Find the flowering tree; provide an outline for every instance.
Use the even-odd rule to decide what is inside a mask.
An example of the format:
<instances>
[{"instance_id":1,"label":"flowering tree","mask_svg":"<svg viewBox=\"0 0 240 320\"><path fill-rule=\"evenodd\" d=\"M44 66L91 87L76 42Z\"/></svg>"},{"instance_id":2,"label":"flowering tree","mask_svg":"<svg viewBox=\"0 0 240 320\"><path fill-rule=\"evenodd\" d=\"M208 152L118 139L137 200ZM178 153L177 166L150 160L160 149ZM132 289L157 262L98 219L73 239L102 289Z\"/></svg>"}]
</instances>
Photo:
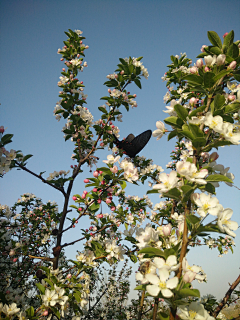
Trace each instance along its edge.
<instances>
[{"instance_id":1,"label":"flowering tree","mask_svg":"<svg viewBox=\"0 0 240 320\"><path fill-rule=\"evenodd\" d=\"M11 208L1 205L1 248L3 256L1 263L2 288L0 310L2 318L11 319L146 319L212 319L218 317L223 307L233 299L238 300L239 292L235 290L240 280L240 275L229 289L221 304L210 298L200 300L200 292L193 287L193 280L206 281L206 275L201 267L188 265L187 252L201 241L209 247L217 247L221 254L229 249L233 250L235 232L239 225L231 220L232 210L221 205L215 195L221 181L232 187L234 176L223 165L217 164L218 155L214 150L221 146L240 145L239 121L240 117L240 70L239 41L234 42L234 31L225 34L223 43L215 31L208 32L208 37L212 45L202 47L202 51L194 65L186 55L171 57L172 62L164 77L169 90L164 99L168 105L165 111L169 116L163 121L172 128L168 131L162 122L158 121L153 136L159 139L168 132L168 140L176 138L176 151L171 154L173 161L167 165L171 173L165 173L161 166L153 164L151 159L139 156L121 159L126 151L124 145L134 140L129 138L123 143L118 141L119 129L115 124L115 120L122 121L122 106L128 110L137 106L134 95L125 89L134 83L141 89L141 77L148 78L148 72L141 62L142 57L121 59L115 72L107 76L108 95L101 98L106 104L98 108L102 117L94 123L92 114L84 105L88 96L84 94L84 86L77 76L88 65L84 60L84 53L88 46L84 45L81 30L69 31L63 48L57 50L65 64L58 85L61 89L54 113L57 120L66 119L66 124L63 129L65 140L70 140L74 143L73 157L77 164L71 167L71 171L52 172L47 178L28 169L27 162L31 155L24 156L20 151L8 150L4 147L11 142L12 134L4 134L4 130L1 126L1 163L0 172L2 176L13 168L24 170L60 192L64 199L63 208L59 210L55 203L44 203L33 195L27 193ZM129 284L124 280L119 288L119 281L126 277L121 272L118 278L109 278L109 285L96 296L96 280L100 274L96 272L104 262L113 265L127 257L140 266L136 277L141 297L138 304L135 300L130 309L125 305ZM128 183L144 183L148 178L151 189L146 192L167 199L153 204L148 197L126 196L125 189ZM79 221L88 216L90 225L75 241L63 243L62 235L76 227ZM72 195L74 182L83 171L84 165L97 167L92 176L84 179L87 190ZM76 254L76 260L68 260L63 253L68 247L80 241L84 242L84 249ZM103 162L105 166L98 166L97 150L109 146L113 152ZM108 205L110 213L103 213L101 207L102 201ZM112 305L108 303L114 292L118 302ZM75 218L69 218L69 213L73 209L75 213ZM72 196L75 205L68 205Z\"/></svg>"}]
</instances>

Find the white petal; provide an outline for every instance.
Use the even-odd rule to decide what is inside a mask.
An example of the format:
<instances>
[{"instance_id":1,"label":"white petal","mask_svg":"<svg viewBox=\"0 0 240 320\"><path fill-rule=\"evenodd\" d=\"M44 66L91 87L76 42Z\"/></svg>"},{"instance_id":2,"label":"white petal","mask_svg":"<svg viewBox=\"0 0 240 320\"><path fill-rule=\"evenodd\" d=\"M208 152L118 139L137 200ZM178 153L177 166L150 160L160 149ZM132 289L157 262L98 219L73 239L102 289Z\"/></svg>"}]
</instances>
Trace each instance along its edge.
<instances>
[{"instance_id":1,"label":"white petal","mask_svg":"<svg viewBox=\"0 0 240 320\"><path fill-rule=\"evenodd\" d=\"M172 289L176 288L178 284L178 277L174 277L174 278L168 280L166 283L167 288Z\"/></svg>"},{"instance_id":2,"label":"white petal","mask_svg":"<svg viewBox=\"0 0 240 320\"><path fill-rule=\"evenodd\" d=\"M159 286L157 285L148 285L147 284L146 289L150 295L155 296L157 296L159 294L160 290Z\"/></svg>"},{"instance_id":3,"label":"white petal","mask_svg":"<svg viewBox=\"0 0 240 320\"><path fill-rule=\"evenodd\" d=\"M173 295L172 291L166 288L167 289L162 289L161 292L164 297L169 298L173 296Z\"/></svg>"}]
</instances>

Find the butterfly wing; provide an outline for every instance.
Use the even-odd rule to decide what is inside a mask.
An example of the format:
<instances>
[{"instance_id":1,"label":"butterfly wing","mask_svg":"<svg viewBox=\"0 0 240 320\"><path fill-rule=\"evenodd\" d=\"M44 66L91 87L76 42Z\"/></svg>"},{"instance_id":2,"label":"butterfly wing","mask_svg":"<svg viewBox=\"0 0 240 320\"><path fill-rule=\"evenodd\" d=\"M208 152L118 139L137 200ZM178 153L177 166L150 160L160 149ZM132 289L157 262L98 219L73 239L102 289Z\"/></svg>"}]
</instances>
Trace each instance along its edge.
<instances>
[{"instance_id":1,"label":"butterfly wing","mask_svg":"<svg viewBox=\"0 0 240 320\"><path fill-rule=\"evenodd\" d=\"M150 139L152 134L152 130L148 130L135 137L131 134L124 140L119 143L121 143L121 147L126 153L129 157L134 158L146 145Z\"/></svg>"}]
</instances>

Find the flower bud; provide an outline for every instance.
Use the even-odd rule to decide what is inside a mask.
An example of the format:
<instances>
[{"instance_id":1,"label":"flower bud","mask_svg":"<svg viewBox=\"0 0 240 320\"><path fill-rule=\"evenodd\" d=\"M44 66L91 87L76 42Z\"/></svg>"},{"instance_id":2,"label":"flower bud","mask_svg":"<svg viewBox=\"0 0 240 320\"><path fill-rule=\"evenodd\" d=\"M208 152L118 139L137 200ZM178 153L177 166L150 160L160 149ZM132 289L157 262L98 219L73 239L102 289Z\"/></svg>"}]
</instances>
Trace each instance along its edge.
<instances>
[{"instance_id":1,"label":"flower bud","mask_svg":"<svg viewBox=\"0 0 240 320\"><path fill-rule=\"evenodd\" d=\"M221 54L217 56L217 60L216 61L217 65L223 65L225 63L226 55L222 54Z\"/></svg>"},{"instance_id":2,"label":"flower bud","mask_svg":"<svg viewBox=\"0 0 240 320\"><path fill-rule=\"evenodd\" d=\"M89 183L89 179L84 179L84 183Z\"/></svg>"},{"instance_id":3,"label":"flower bud","mask_svg":"<svg viewBox=\"0 0 240 320\"><path fill-rule=\"evenodd\" d=\"M219 157L219 156L217 152L214 152L210 155L209 160L211 162L212 162L218 159Z\"/></svg>"},{"instance_id":4,"label":"flower bud","mask_svg":"<svg viewBox=\"0 0 240 320\"><path fill-rule=\"evenodd\" d=\"M223 36L224 39L228 34L228 32L226 32Z\"/></svg>"},{"instance_id":5,"label":"flower bud","mask_svg":"<svg viewBox=\"0 0 240 320\"><path fill-rule=\"evenodd\" d=\"M76 198L78 197L74 196L71 198L75 201L78 199Z\"/></svg>"},{"instance_id":6,"label":"flower bud","mask_svg":"<svg viewBox=\"0 0 240 320\"><path fill-rule=\"evenodd\" d=\"M207 67L205 67L204 70L205 72L209 72L211 70Z\"/></svg>"},{"instance_id":7,"label":"flower bud","mask_svg":"<svg viewBox=\"0 0 240 320\"><path fill-rule=\"evenodd\" d=\"M99 174L98 171L94 171L93 174L93 176L97 178Z\"/></svg>"},{"instance_id":8,"label":"flower bud","mask_svg":"<svg viewBox=\"0 0 240 320\"><path fill-rule=\"evenodd\" d=\"M198 72L198 68L195 66L194 66L189 69L190 73L195 74L199 73Z\"/></svg>"},{"instance_id":9,"label":"flower bud","mask_svg":"<svg viewBox=\"0 0 240 320\"><path fill-rule=\"evenodd\" d=\"M236 61L233 61L229 64L228 69L235 69L236 67L236 63L237 65Z\"/></svg>"},{"instance_id":10,"label":"flower bud","mask_svg":"<svg viewBox=\"0 0 240 320\"><path fill-rule=\"evenodd\" d=\"M201 52L205 52L204 48L208 46L207 45L203 45L201 48Z\"/></svg>"},{"instance_id":11,"label":"flower bud","mask_svg":"<svg viewBox=\"0 0 240 320\"><path fill-rule=\"evenodd\" d=\"M164 225L162 230L164 235L165 236L169 236L171 234L172 226L171 224L167 224L169 225Z\"/></svg>"},{"instance_id":12,"label":"flower bud","mask_svg":"<svg viewBox=\"0 0 240 320\"><path fill-rule=\"evenodd\" d=\"M187 283L190 283L195 279L196 273L190 270L189 270L184 274L183 279L183 281Z\"/></svg>"},{"instance_id":13,"label":"flower bud","mask_svg":"<svg viewBox=\"0 0 240 320\"><path fill-rule=\"evenodd\" d=\"M202 59L198 59L196 63L196 65L198 68L202 68L203 64L203 60Z\"/></svg>"}]
</instances>

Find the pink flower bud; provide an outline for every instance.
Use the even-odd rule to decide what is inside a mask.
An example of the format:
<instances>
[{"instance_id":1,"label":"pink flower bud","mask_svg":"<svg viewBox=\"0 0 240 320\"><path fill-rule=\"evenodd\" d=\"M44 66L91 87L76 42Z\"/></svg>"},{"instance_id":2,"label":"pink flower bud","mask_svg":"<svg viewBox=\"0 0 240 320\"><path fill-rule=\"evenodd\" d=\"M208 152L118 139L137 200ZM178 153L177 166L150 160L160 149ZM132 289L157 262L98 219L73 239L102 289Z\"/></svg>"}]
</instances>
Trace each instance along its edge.
<instances>
[{"instance_id":1,"label":"pink flower bud","mask_svg":"<svg viewBox=\"0 0 240 320\"><path fill-rule=\"evenodd\" d=\"M0 126L0 133L4 133L5 129L4 130L4 126Z\"/></svg>"},{"instance_id":2,"label":"pink flower bud","mask_svg":"<svg viewBox=\"0 0 240 320\"><path fill-rule=\"evenodd\" d=\"M62 71L65 72L65 68L62 68Z\"/></svg>"},{"instance_id":3,"label":"pink flower bud","mask_svg":"<svg viewBox=\"0 0 240 320\"><path fill-rule=\"evenodd\" d=\"M73 276L69 273L66 278L69 279Z\"/></svg>"},{"instance_id":4,"label":"pink flower bud","mask_svg":"<svg viewBox=\"0 0 240 320\"><path fill-rule=\"evenodd\" d=\"M221 54L217 56L216 64L219 65L223 65L225 63L226 55L222 54Z\"/></svg>"},{"instance_id":5,"label":"pink flower bud","mask_svg":"<svg viewBox=\"0 0 240 320\"><path fill-rule=\"evenodd\" d=\"M232 61L229 65L228 68L231 69L235 69L236 67L236 63L237 65L236 61Z\"/></svg>"},{"instance_id":6,"label":"pink flower bud","mask_svg":"<svg viewBox=\"0 0 240 320\"><path fill-rule=\"evenodd\" d=\"M190 73L195 74L199 73L198 72L198 68L195 66L194 66L189 69Z\"/></svg>"},{"instance_id":7,"label":"pink flower bud","mask_svg":"<svg viewBox=\"0 0 240 320\"><path fill-rule=\"evenodd\" d=\"M198 100L194 97L193 97L189 100L189 104L192 106L194 106L197 101L195 100Z\"/></svg>"},{"instance_id":8,"label":"pink flower bud","mask_svg":"<svg viewBox=\"0 0 240 320\"><path fill-rule=\"evenodd\" d=\"M64 59L65 58L60 58L60 61L63 61Z\"/></svg>"},{"instance_id":9,"label":"pink flower bud","mask_svg":"<svg viewBox=\"0 0 240 320\"><path fill-rule=\"evenodd\" d=\"M105 183L105 181L101 181L101 185L104 185Z\"/></svg>"},{"instance_id":10,"label":"pink flower bud","mask_svg":"<svg viewBox=\"0 0 240 320\"><path fill-rule=\"evenodd\" d=\"M19 259L17 258L15 258L14 257L13 262L15 262Z\"/></svg>"},{"instance_id":11,"label":"pink flower bud","mask_svg":"<svg viewBox=\"0 0 240 320\"><path fill-rule=\"evenodd\" d=\"M205 52L204 48L208 46L207 45L203 45L201 48L201 52Z\"/></svg>"},{"instance_id":12,"label":"pink flower bud","mask_svg":"<svg viewBox=\"0 0 240 320\"><path fill-rule=\"evenodd\" d=\"M214 152L210 155L209 160L211 162L212 162L218 159L219 157L219 156L217 152Z\"/></svg>"},{"instance_id":13,"label":"pink flower bud","mask_svg":"<svg viewBox=\"0 0 240 320\"><path fill-rule=\"evenodd\" d=\"M99 174L98 171L94 171L93 174L93 176L97 178Z\"/></svg>"},{"instance_id":14,"label":"pink flower bud","mask_svg":"<svg viewBox=\"0 0 240 320\"><path fill-rule=\"evenodd\" d=\"M224 39L228 34L228 32L226 32L223 36Z\"/></svg>"},{"instance_id":15,"label":"pink flower bud","mask_svg":"<svg viewBox=\"0 0 240 320\"><path fill-rule=\"evenodd\" d=\"M48 310L46 310L43 312L43 316L47 316L48 314Z\"/></svg>"},{"instance_id":16,"label":"pink flower bud","mask_svg":"<svg viewBox=\"0 0 240 320\"><path fill-rule=\"evenodd\" d=\"M110 168L110 171L115 174L118 172L118 167L116 166L112 166L114 167Z\"/></svg>"},{"instance_id":17,"label":"pink flower bud","mask_svg":"<svg viewBox=\"0 0 240 320\"><path fill-rule=\"evenodd\" d=\"M108 89L108 92L111 93L111 89Z\"/></svg>"},{"instance_id":18,"label":"pink flower bud","mask_svg":"<svg viewBox=\"0 0 240 320\"><path fill-rule=\"evenodd\" d=\"M203 64L203 60L202 59L198 59L196 63L196 65L198 68L202 68Z\"/></svg>"},{"instance_id":19,"label":"pink flower bud","mask_svg":"<svg viewBox=\"0 0 240 320\"><path fill-rule=\"evenodd\" d=\"M99 199L96 201L100 204L101 203L101 199Z\"/></svg>"},{"instance_id":20,"label":"pink flower bud","mask_svg":"<svg viewBox=\"0 0 240 320\"><path fill-rule=\"evenodd\" d=\"M114 207L111 207L111 211L115 211L116 207L112 206Z\"/></svg>"},{"instance_id":21,"label":"pink flower bud","mask_svg":"<svg viewBox=\"0 0 240 320\"><path fill-rule=\"evenodd\" d=\"M211 70L207 67L205 67L204 70L205 72L209 72Z\"/></svg>"},{"instance_id":22,"label":"pink flower bud","mask_svg":"<svg viewBox=\"0 0 240 320\"><path fill-rule=\"evenodd\" d=\"M162 228L164 236L169 236L171 233L172 225L170 224L163 226L163 230Z\"/></svg>"},{"instance_id":23,"label":"pink flower bud","mask_svg":"<svg viewBox=\"0 0 240 320\"><path fill-rule=\"evenodd\" d=\"M124 70L123 69L120 73L122 76L124 74Z\"/></svg>"},{"instance_id":24,"label":"pink flower bud","mask_svg":"<svg viewBox=\"0 0 240 320\"><path fill-rule=\"evenodd\" d=\"M81 207L79 208L78 209L79 212L83 210Z\"/></svg>"},{"instance_id":25,"label":"pink flower bud","mask_svg":"<svg viewBox=\"0 0 240 320\"><path fill-rule=\"evenodd\" d=\"M231 102L235 100L236 100L236 96L234 94L230 94L229 96L228 94L228 100Z\"/></svg>"},{"instance_id":26,"label":"pink flower bud","mask_svg":"<svg viewBox=\"0 0 240 320\"><path fill-rule=\"evenodd\" d=\"M111 202L111 201L108 197L106 200L107 205L108 204L112 203Z\"/></svg>"},{"instance_id":27,"label":"pink flower bud","mask_svg":"<svg viewBox=\"0 0 240 320\"><path fill-rule=\"evenodd\" d=\"M89 183L89 179L84 179L84 183Z\"/></svg>"},{"instance_id":28,"label":"pink flower bud","mask_svg":"<svg viewBox=\"0 0 240 320\"><path fill-rule=\"evenodd\" d=\"M101 171L98 171L100 175L104 172L100 170Z\"/></svg>"},{"instance_id":29,"label":"pink flower bud","mask_svg":"<svg viewBox=\"0 0 240 320\"><path fill-rule=\"evenodd\" d=\"M84 194L86 195L88 192L89 191L84 190L83 193Z\"/></svg>"},{"instance_id":30,"label":"pink flower bud","mask_svg":"<svg viewBox=\"0 0 240 320\"><path fill-rule=\"evenodd\" d=\"M133 94L133 97L136 98L138 96L135 94Z\"/></svg>"},{"instance_id":31,"label":"pink flower bud","mask_svg":"<svg viewBox=\"0 0 240 320\"><path fill-rule=\"evenodd\" d=\"M195 279L196 273L190 270L189 270L184 274L183 279L183 281L187 283L190 283Z\"/></svg>"},{"instance_id":32,"label":"pink flower bud","mask_svg":"<svg viewBox=\"0 0 240 320\"><path fill-rule=\"evenodd\" d=\"M76 198L78 197L74 196L71 198L75 201L78 199Z\"/></svg>"},{"instance_id":33,"label":"pink flower bud","mask_svg":"<svg viewBox=\"0 0 240 320\"><path fill-rule=\"evenodd\" d=\"M104 143L100 143L100 146L103 147L104 147Z\"/></svg>"},{"instance_id":34,"label":"pink flower bud","mask_svg":"<svg viewBox=\"0 0 240 320\"><path fill-rule=\"evenodd\" d=\"M103 214L97 214L97 216L95 217L99 218L103 218Z\"/></svg>"},{"instance_id":35,"label":"pink flower bud","mask_svg":"<svg viewBox=\"0 0 240 320\"><path fill-rule=\"evenodd\" d=\"M82 199L85 199L86 198L86 194L83 193L82 195Z\"/></svg>"}]
</instances>

